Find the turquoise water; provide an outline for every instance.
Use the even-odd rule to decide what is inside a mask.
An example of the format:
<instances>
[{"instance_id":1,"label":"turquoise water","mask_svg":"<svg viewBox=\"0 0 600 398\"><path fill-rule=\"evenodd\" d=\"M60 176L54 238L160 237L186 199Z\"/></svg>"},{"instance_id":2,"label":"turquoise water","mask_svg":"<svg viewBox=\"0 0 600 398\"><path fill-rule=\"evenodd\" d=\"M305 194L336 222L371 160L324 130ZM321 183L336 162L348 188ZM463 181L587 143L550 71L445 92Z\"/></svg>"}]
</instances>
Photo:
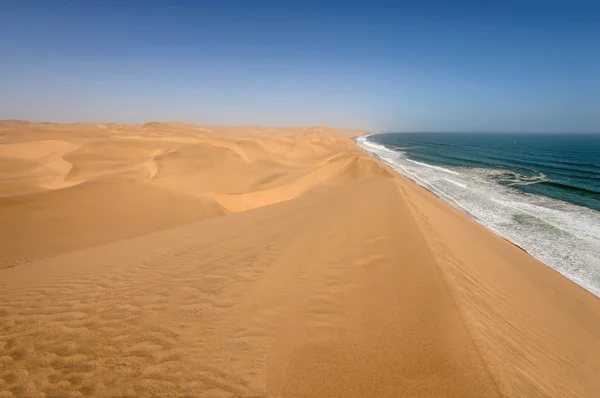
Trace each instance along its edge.
<instances>
[{"instance_id":1,"label":"turquoise water","mask_svg":"<svg viewBox=\"0 0 600 398\"><path fill-rule=\"evenodd\" d=\"M480 223L526 250L539 259L595 294L600 296L600 134L532 134L393 133L364 136L357 139L357 143L402 174L430 190Z\"/></svg>"}]
</instances>

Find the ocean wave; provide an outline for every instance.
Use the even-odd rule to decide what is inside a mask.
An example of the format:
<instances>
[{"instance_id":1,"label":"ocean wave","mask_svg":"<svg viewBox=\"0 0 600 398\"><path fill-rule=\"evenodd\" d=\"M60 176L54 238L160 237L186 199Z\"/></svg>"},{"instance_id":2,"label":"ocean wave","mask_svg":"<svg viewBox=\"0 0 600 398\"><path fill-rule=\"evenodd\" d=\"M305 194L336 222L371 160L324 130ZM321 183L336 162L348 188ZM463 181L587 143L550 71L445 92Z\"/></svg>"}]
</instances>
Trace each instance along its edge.
<instances>
[{"instance_id":1,"label":"ocean wave","mask_svg":"<svg viewBox=\"0 0 600 398\"><path fill-rule=\"evenodd\" d=\"M432 165L409 159L405 159L408 161L415 164L419 165L423 167L426 167L438 170L445 173L456 175L460 174L459 173L449 169L442 167L434 165Z\"/></svg>"},{"instance_id":2,"label":"ocean wave","mask_svg":"<svg viewBox=\"0 0 600 398\"><path fill-rule=\"evenodd\" d=\"M356 141L363 149L370 148L376 150L383 151L387 153L390 153L394 154L398 153L392 149L389 148L384 145L373 142L368 140L369 135L365 135L357 138Z\"/></svg>"},{"instance_id":3,"label":"ocean wave","mask_svg":"<svg viewBox=\"0 0 600 398\"><path fill-rule=\"evenodd\" d=\"M588 194L600 194L600 190L589 189L589 188L573 185L575 184L570 184L562 182L554 181L544 181L545 185L552 186L567 190L582 192Z\"/></svg>"},{"instance_id":4,"label":"ocean wave","mask_svg":"<svg viewBox=\"0 0 600 398\"><path fill-rule=\"evenodd\" d=\"M530 176L524 175L514 171L510 170L496 170L492 169L488 170L488 174L495 177L498 182L504 183L510 186L519 185L528 185L546 182L549 181L547 177L544 173L540 172L536 174Z\"/></svg>"},{"instance_id":5,"label":"ocean wave","mask_svg":"<svg viewBox=\"0 0 600 398\"><path fill-rule=\"evenodd\" d=\"M466 189L467 187L467 185L453 180L448 178L445 178L445 180L462 188Z\"/></svg>"}]
</instances>

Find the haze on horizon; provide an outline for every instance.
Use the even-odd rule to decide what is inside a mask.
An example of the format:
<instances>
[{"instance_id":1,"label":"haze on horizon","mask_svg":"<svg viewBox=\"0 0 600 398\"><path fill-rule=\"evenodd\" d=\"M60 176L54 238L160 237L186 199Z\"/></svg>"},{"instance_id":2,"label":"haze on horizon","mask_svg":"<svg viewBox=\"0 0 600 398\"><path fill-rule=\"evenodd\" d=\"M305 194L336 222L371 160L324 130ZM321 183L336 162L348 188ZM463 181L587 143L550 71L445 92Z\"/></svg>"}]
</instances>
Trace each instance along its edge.
<instances>
[{"instance_id":1,"label":"haze on horizon","mask_svg":"<svg viewBox=\"0 0 600 398\"><path fill-rule=\"evenodd\" d=\"M600 3L596 1L513 1L491 2L467 1L265 1L101 1L23 1L0 4L0 50L4 57L0 65L0 118L63 122L106 121L129 123L178 120L189 123L239 125L326 125L380 130L413 131L600 132Z\"/></svg>"}]
</instances>

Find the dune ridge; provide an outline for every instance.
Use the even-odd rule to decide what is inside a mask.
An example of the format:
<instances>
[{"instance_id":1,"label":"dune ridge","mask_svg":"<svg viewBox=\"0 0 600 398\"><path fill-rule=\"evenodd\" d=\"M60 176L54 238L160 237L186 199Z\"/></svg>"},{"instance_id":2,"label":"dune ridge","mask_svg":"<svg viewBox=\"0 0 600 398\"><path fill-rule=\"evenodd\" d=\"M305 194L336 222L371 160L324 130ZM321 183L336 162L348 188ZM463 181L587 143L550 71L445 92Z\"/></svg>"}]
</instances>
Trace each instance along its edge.
<instances>
[{"instance_id":1,"label":"dune ridge","mask_svg":"<svg viewBox=\"0 0 600 398\"><path fill-rule=\"evenodd\" d=\"M358 131L312 128L215 127L175 123L62 125L0 120L0 371L0 396L200 396L211 397L270 396L274 397L521 396L591 397L600 396L600 300L362 151L348 138Z\"/></svg>"}]
</instances>

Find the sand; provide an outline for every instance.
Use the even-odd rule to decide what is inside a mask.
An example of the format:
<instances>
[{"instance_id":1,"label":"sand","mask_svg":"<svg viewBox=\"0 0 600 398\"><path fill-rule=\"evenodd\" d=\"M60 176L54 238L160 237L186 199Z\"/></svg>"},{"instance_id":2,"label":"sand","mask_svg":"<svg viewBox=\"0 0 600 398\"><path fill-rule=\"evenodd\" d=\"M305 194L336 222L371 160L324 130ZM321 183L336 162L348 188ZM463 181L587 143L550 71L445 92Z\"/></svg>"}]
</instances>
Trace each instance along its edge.
<instances>
[{"instance_id":1,"label":"sand","mask_svg":"<svg viewBox=\"0 0 600 398\"><path fill-rule=\"evenodd\" d=\"M600 300L363 152L348 137L359 132L323 128L210 127L176 123L66 125L0 121L0 397L75 396L312 397L519 396L600 397Z\"/></svg>"}]
</instances>

